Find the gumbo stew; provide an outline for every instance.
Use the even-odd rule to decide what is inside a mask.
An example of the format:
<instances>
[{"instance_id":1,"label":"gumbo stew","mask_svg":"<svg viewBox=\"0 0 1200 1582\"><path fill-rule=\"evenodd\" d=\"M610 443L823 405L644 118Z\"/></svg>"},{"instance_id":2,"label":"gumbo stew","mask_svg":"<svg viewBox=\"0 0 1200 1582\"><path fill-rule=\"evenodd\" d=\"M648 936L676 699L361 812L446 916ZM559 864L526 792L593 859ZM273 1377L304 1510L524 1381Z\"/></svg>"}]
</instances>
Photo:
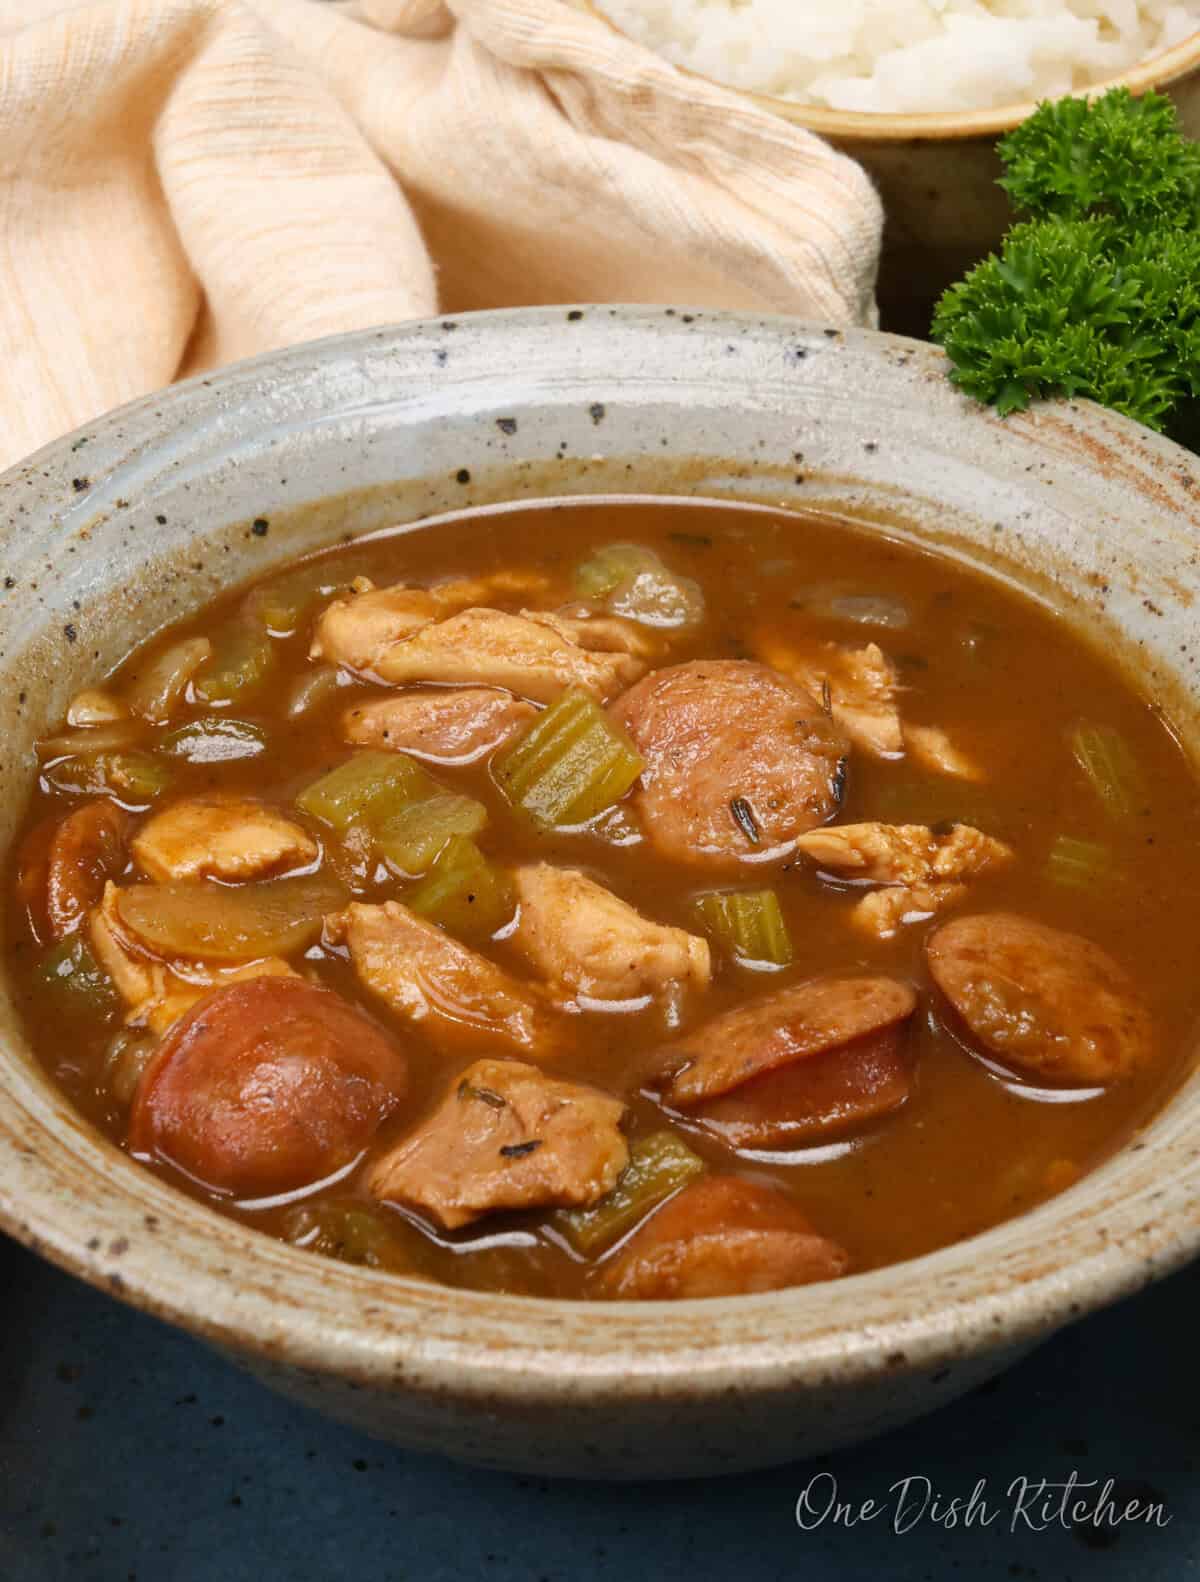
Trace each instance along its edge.
<instances>
[{"instance_id":1,"label":"gumbo stew","mask_svg":"<svg viewBox=\"0 0 1200 1582\"><path fill-rule=\"evenodd\" d=\"M226 596L75 697L63 725L46 741L9 891L11 967L39 1056L86 1116L146 1166L218 1209L318 1254L453 1284L537 1295L636 1299L727 1295L827 1279L912 1257L989 1227L1068 1187L1142 1126L1185 1071L1196 1007L1193 949L1177 898L1200 887L1200 802L1189 766L1161 715L1065 622L1030 598L941 556L833 520L679 501L590 501L476 512L346 545Z\"/></svg>"}]
</instances>

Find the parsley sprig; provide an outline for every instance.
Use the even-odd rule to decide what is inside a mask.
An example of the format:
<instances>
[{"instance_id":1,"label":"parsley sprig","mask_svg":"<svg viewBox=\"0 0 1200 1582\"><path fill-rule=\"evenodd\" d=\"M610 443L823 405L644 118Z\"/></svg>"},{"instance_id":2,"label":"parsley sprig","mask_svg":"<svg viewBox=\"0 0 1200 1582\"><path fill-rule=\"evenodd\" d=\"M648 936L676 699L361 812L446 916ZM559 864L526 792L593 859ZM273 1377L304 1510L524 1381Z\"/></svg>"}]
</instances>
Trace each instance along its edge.
<instances>
[{"instance_id":1,"label":"parsley sprig","mask_svg":"<svg viewBox=\"0 0 1200 1582\"><path fill-rule=\"evenodd\" d=\"M934 315L932 336L943 344L953 364L951 376L963 390L1005 415L1045 396L1088 397L1157 429L1180 429L1189 403L1200 395L1200 146L1185 139L1171 100L1152 92L1139 99L1119 88L1092 102L1072 98L1045 104L998 145L1006 173L1001 181L1019 212L1030 217L1010 228L999 255L991 255L942 296Z\"/></svg>"}]
</instances>

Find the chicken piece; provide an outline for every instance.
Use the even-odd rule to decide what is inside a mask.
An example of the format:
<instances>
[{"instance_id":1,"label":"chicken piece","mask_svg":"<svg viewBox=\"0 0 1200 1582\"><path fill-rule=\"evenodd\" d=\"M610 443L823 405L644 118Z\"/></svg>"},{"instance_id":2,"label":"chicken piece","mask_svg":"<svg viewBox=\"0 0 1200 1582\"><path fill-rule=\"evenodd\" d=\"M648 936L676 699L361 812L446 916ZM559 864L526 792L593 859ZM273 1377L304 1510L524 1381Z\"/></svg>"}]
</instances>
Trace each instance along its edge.
<instances>
[{"instance_id":1,"label":"chicken piece","mask_svg":"<svg viewBox=\"0 0 1200 1582\"><path fill-rule=\"evenodd\" d=\"M179 801L151 818L132 841L133 856L146 874L156 880L212 878L228 881L244 881L313 862L319 849L303 828L267 805L250 799L215 795Z\"/></svg>"},{"instance_id":2,"label":"chicken piece","mask_svg":"<svg viewBox=\"0 0 1200 1582\"><path fill-rule=\"evenodd\" d=\"M660 854L678 862L723 871L783 862L794 852L798 836L831 818L841 801L848 745L810 696L794 682L764 666L746 661L698 661L654 671L618 700L611 712L628 730L646 765L631 798L647 835Z\"/></svg>"},{"instance_id":3,"label":"chicken piece","mask_svg":"<svg viewBox=\"0 0 1200 1582\"><path fill-rule=\"evenodd\" d=\"M442 614L437 600L426 590L401 586L379 589L367 586L331 603L317 621L309 652L310 658L326 660L358 672L372 672L378 659L395 643L413 635Z\"/></svg>"},{"instance_id":4,"label":"chicken piece","mask_svg":"<svg viewBox=\"0 0 1200 1582\"><path fill-rule=\"evenodd\" d=\"M850 911L850 923L856 930L879 939L891 938L901 927L918 924L961 902L969 894L967 885L954 882L921 883L884 887L863 896Z\"/></svg>"},{"instance_id":5,"label":"chicken piece","mask_svg":"<svg viewBox=\"0 0 1200 1582\"><path fill-rule=\"evenodd\" d=\"M536 1068L518 1061L482 1059L457 1078L434 1115L372 1168L366 1186L377 1198L422 1210L446 1230L456 1229L487 1213L516 1209L590 1206L611 1191L628 1162L628 1148L619 1127L624 1104L594 1088L551 1078Z\"/></svg>"},{"instance_id":6,"label":"chicken piece","mask_svg":"<svg viewBox=\"0 0 1200 1582\"><path fill-rule=\"evenodd\" d=\"M675 1000L690 991L706 988L712 975L709 944L681 929L652 922L607 889L577 870L559 868L543 863L519 868L514 876L520 905L519 922L513 941L534 967L558 989L599 1001L636 1001L660 995Z\"/></svg>"},{"instance_id":7,"label":"chicken piece","mask_svg":"<svg viewBox=\"0 0 1200 1582\"><path fill-rule=\"evenodd\" d=\"M442 764L463 764L473 762L497 748L514 730L536 715L535 707L505 691L480 687L455 689L418 688L351 707L341 717L344 739L353 744L405 752L415 757Z\"/></svg>"},{"instance_id":8,"label":"chicken piece","mask_svg":"<svg viewBox=\"0 0 1200 1582\"><path fill-rule=\"evenodd\" d=\"M885 976L815 978L753 1001L711 1020L670 1045L664 1053L664 1100L674 1108L690 1110L777 1069L836 1050L907 1021L918 1001L910 985Z\"/></svg>"},{"instance_id":9,"label":"chicken piece","mask_svg":"<svg viewBox=\"0 0 1200 1582\"><path fill-rule=\"evenodd\" d=\"M628 652L585 646L590 623L581 622L578 638L566 637L546 621L477 606L422 628L416 635L390 645L372 664L373 675L388 683L432 682L450 685L471 683L505 689L538 702L550 702L569 686L583 686L604 701L634 681L644 672L645 663ZM604 622L594 635L606 641Z\"/></svg>"},{"instance_id":10,"label":"chicken piece","mask_svg":"<svg viewBox=\"0 0 1200 1582\"><path fill-rule=\"evenodd\" d=\"M593 612L582 604L551 612L522 609L522 616L548 628L568 641L594 652L621 653L648 661L655 657L661 645L652 632L635 622L621 617Z\"/></svg>"},{"instance_id":11,"label":"chicken piece","mask_svg":"<svg viewBox=\"0 0 1200 1582\"><path fill-rule=\"evenodd\" d=\"M895 667L874 642L861 649L849 649L831 642L796 642L761 633L754 645L757 656L767 664L798 681L816 699L828 700L831 718L854 746L876 757L898 757L905 748L896 698L897 678Z\"/></svg>"},{"instance_id":12,"label":"chicken piece","mask_svg":"<svg viewBox=\"0 0 1200 1582\"><path fill-rule=\"evenodd\" d=\"M212 988L261 977L295 977L293 970L282 958L269 957L231 968L189 959L185 977L164 962L141 952L131 941L121 922L118 906L119 889L109 881L100 905L90 914L89 931L93 952L128 1006L126 1025L148 1027L153 1033L163 1033Z\"/></svg>"},{"instance_id":13,"label":"chicken piece","mask_svg":"<svg viewBox=\"0 0 1200 1582\"><path fill-rule=\"evenodd\" d=\"M924 825L896 825L868 822L851 825L832 825L799 837L797 848L831 873L886 884L913 884L931 880L965 880L1012 859L1009 847L967 824L956 824L941 834Z\"/></svg>"},{"instance_id":14,"label":"chicken piece","mask_svg":"<svg viewBox=\"0 0 1200 1582\"><path fill-rule=\"evenodd\" d=\"M945 731L939 727L904 724L903 738L906 755L923 767L948 776L976 783L982 782L986 776L981 766L953 743Z\"/></svg>"},{"instance_id":15,"label":"chicken piece","mask_svg":"<svg viewBox=\"0 0 1200 1582\"><path fill-rule=\"evenodd\" d=\"M548 588L548 579L537 573L502 571L487 577L452 580L425 589L400 585L379 589L364 578L356 582L354 592L333 602L318 620L310 649L310 658L323 658L356 671L374 672L383 656L395 644L412 637L426 625L485 601L503 602L506 597L525 599Z\"/></svg>"},{"instance_id":16,"label":"chicken piece","mask_svg":"<svg viewBox=\"0 0 1200 1582\"><path fill-rule=\"evenodd\" d=\"M1041 1081L1068 1086L1101 1086L1121 1081L1146 1064L1156 1054L1153 1022L1132 979L1103 949L1086 939L1007 912L962 917L937 929L927 942L926 951L932 977L974 1039L1002 1064Z\"/></svg>"},{"instance_id":17,"label":"chicken piece","mask_svg":"<svg viewBox=\"0 0 1200 1582\"><path fill-rule=\"evenodd\" d=\"M600 1270L595 1286L599 1295L618 1300L690 1299L729 1296L773 1290L840 1277L851 1263L845 1249L818 1234L796 1202L783 1191L730 1175L714 1175L693 1182L653 1214Z\"/></svg>"},{"instance_id":18,"label":"chicken piece","mask_svg":"<svg viewBox=\"0 0 1200 1582\"><path fill-rule=\"evenodd\" d=\"M559 1039L557 1023L535 984L524 984L394 900L378 905L353 903L342 913L326 918L326 940L346 945L359 980L401 1017L421 1030L435 1046L450 1051L494 1048L499 1043L536 1058L552 1054Z\"/></svg>"},{"instance_id":19,"label":"chicken piece","mask_svg":"<svg viewBox=\"0 0 1200 1582\"><path fill-rule=\"evenodd\" d=\"M918 921L961 899L967 893L964 882L1012 860L1012 849L966 824L956 824L943 834L923 825L861 824L826 827L802 836L797 848L833 874L894 887L865 896L851 911L853 925L877 937L889 937L905 920Z\"/></svg>"}]
</instances>

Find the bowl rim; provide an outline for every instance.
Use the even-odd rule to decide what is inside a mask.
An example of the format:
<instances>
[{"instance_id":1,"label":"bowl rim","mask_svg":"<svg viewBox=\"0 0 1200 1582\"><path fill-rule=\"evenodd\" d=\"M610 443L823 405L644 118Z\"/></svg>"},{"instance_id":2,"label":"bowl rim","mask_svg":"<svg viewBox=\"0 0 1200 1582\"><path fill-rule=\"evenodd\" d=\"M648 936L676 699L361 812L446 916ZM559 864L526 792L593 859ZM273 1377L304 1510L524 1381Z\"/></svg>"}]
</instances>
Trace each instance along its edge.
<instances>
[{"instance_id":1,"label":"bowl rim","mask_svg":"<svg viewBox=\"0 0 1200 1582\"><path fill-rule=\"evenodd\" d=\"M913 142L948 142L996 138L1014 129L1038 108L1039 99L968 111L886 112L845 111L817 105L810 105L740 87L659 57L684 75L732 93L790 123L838 143L903 144ZM1158 51L1122 72L1089 85L1076 96L1095 98L1114 88L1126 87L1137 96L1152 90L1165 90L1200 67L1200 27L1177 44ZM602 0L574 0L577 5L608 26L619 37L640 48L650 49L624 31L602 7Z\"/></svg>"},{"instance_id":2,"label":"bowl rim","mask_svg":"<svg viewBox=\"0 0 1200 1582\"><path fill-rule=\"evenodd\" d=\"M333 1374L368 1387L480 1404L601 1406L614 1401L695 1402L740 1393L833 1389L910 1370L943 1370L969 1357L1028 1342L1171 1271L1200 1250L1200 1156L1173 1119L1185 1092L1200 1097L1197 1071L1142 1135L1076 1186L1015 1220L920 1258L820 1285L749 1296L696 1301L590 1303L459 1290L321 1260L217 1214L159 1181L82 1123L46 1077L33 1078L18 1059L0 1061L0 1228L75 1275L232 1351L320 1379ZM1046 475L1078 476L1080 457L1064 459L1054 443L1074 431L1081 452L1104 442L1155 474L1155 495L1197 528L1200 517L1186 452L1123 417L1080 402L1001 421L951 390L942 352L926 343L868 330L837 330L782 316L584 304L495 311L350 333L260 356L139 399L50 444L0 478L0 497L19 495L55 523L44 478L69 496L74 452L85 434L96 454L108 438L120 452L143 455L247 400L286 403L291 379L380 352L410 378L424 377L429 347L450 327L460 353L476 345L496 380L530 344L559 347L564 316L581 321L583 336L627 335L710 338L715 352L740 333L792 358L797 345L858 358L938 401L989 446L1006 430L1024 441L1046 439ZM1150 1150L1177 1162L1175 1176L1106 1202L1107 1219L1089 1203L1134 1173L1131 1157ZM581 391L596 378L574 341L564 359ZM1069 1259L1055 1251L1056 1233L1073 1238Z\"/></svg>"}]
</instances>

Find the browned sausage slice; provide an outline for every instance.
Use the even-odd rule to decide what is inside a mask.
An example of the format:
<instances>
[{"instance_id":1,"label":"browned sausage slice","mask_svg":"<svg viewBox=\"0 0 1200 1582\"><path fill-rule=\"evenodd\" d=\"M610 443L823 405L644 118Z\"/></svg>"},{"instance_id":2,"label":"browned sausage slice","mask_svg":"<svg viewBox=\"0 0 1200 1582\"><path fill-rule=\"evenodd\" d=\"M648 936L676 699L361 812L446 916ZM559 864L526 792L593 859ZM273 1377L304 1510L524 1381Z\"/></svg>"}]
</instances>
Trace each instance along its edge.
<instances>
[{"instance_id":1,"label":"browned sausage slice","mask_svg":"<svg viewBox=\"0 0 1200 1582\"><path fill-rule=\"evenodd\" d=\"M907 1020L918 1002L911 986L892 978L860 976L809 980L728 1012L674 1042L665 1053L672 1072L664 1088L664 1097L674 1108L691 1109L780 1068L823 1055Z\"/></svg>"},{"instance_id":2,"label":"browned sausage slice","mask_svg":"<svg viewBox=\"0 0 1200 1582\"><path fill-rule=\"evenodd\" d=\"M628 730L647 765L632 796L649 838L665 857L691 865L730 871L744 864L782 862L793 852L798 836L828 820L838 810L844 778L848 745L811 695L798 684L763 665L745 661L698 661L654 671L618 699L611 712Z\"/></svg>"},{"instance_id":3,"label":"browned sausage slice","mask_svg":"<svg viewBox=\"0 0 1200 1582\"><path fill-rule=\"evenodd\" d=\"M46 872L46 916L55 939L73 933L104 893L106 881L122 872L126 863L126 850L130 821L126 813L106 800L98 800L78 808L59 825L49 844Z\"/></svg>"},{"instance_id":4,"label":"browned sausage slice","mask_svg":"<svg viewBox=\"0 0 1200 1582\"><path fill-rule=\"evenodd\" d=\"M1121 1080L1153 1057L1154 1035L1151 1019L1130 977L1104 950L1086 939L1013 914L993 913L960 918L938 929L926 943L931 975L973 1037L1003 1064L1038 1079L1065 1085L1102 1085Z\"/></svg>"},{"instance_id":5,"label":"browned sausage slice","mask_svg":"<svg viewBox=\"0 0 1200 1582\"><path fill-rule=\"evenodd\" d=\"M159 1155L208 1187L242 1196L261 1196L290 1190L322 1180L354 1159L405 1092L407 1067L403 1054L363 1015L332 992L297 978L266 977L238 983L207 994L174 1025L139 1085L132 1112L129 1141L134 1153Z\"/></svg>"},{"instance_id":6,"label":"browned sausage slice","mask_svg":"<svg viewBox=\"0 0 1200 1582\"><path fill-rule=\"evenodd\" d=\"M912 1085L912 1063L906 1051L903 1029L894 1026L839 1048L771 1071L688 1113L709 1131L735 1149L784 1150L859 1129L895 1111L907 1101Z\"/></svg>"},{"instance_id":7,"label":"browned sausage slice","mask_svg":"<svg viewBox=\"0 0 1200 1582\"><path fill-rule=\"evenodd\" d=\"M648 1300L717 1297L765 1291L839 1277L851 1262L845 1250L816 1232L798 1205L782 1191L732 1176L709 1176L686 1187L647 1220L598 1275L598 1294L616 1299Z\"/></svg>"}]
</instances>

